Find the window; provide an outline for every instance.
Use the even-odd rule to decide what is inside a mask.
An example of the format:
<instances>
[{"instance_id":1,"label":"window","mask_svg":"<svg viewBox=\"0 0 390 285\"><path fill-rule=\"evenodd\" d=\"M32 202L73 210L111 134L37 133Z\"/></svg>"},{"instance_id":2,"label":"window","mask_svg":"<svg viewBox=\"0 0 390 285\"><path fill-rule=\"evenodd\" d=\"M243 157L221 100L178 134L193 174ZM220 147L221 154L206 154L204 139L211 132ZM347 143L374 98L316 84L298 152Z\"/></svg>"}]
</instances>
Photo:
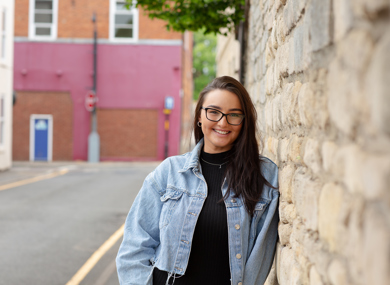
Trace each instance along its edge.
<instances>
[{"instance_id":1,"label":"window","mask_svg":"<svg viewBox=\"0 0 390 285\"><path fill-rule=\"evenodd\" d=\"M134 5L129 10L125 6L125 0L110 0L110 40L117 41L134 41L138 39L138 11Z\"/></svg>"},{"instance_id":2,"label":"window","mask_svg":"<svg viewBox=\"0 0 390 285\"><path fill-rule=\"evenodd\" d=\"M5 115L4 114L5 112L4 96L0 96L0 146L3 146L4 144L4 119Z\"/></svg>"},{"instance_id":3,"label":"window","mask_svg":"<svg viewBox=\"0 0 390 285\"><path fill-rule=\"evenodd\" d=\"M2 11L0 21L1 21L0 34L0 56L1 59L5 59L6 53L6 8L3 8Z\"/></svg>"},{"instance_id":4,"label":"window","mask_svg":"<svg viewBox=\"0 0 390 285\"><path fill-rule=\"evenodd\" d=\"M30 0L29 26L29 37L36 39L55 39L57 36L57 24L58 0Z\"/></svg>"}]
</instances>

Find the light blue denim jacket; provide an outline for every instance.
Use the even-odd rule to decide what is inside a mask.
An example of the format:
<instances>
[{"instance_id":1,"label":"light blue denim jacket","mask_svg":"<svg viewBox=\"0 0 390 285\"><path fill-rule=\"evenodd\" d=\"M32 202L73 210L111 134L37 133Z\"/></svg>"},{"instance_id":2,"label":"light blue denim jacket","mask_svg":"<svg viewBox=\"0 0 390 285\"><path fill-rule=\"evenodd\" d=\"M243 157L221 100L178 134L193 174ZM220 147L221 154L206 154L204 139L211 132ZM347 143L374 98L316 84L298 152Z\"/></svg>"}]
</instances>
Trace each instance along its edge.
<instances>
[{"instance_id":1,"label":"light blue denim jacket","mask_svg":"<svg viewBox=\"0 0 390 285\"><path fill-rule=\"evenodd\" d=\"M193 151L180 156L171 157L162 162L153 172L148 175L130 210L125 224L124 235L116 260L119 280L121 285L139 285L144 284L153 285L152 274L154 267L168 272L172 277L185 274L191 250L192 240L197 220L207 195L207 185L201 171L199 155L204 141L200 141L196 146ZM270 270L273 260L277 238L278 216L278 190L264 186L261 197L256 206L253 217L247 214L243 201L239 198L234 198L232 194L225 202L227 214L231 284L242 285L263 284ZM271 185L278 187L278 170L276 165L269 159L262 157L262 173ZM226 193L228 184L225 179L222 188L222 195Z\"/></svg>"}]
</instances>

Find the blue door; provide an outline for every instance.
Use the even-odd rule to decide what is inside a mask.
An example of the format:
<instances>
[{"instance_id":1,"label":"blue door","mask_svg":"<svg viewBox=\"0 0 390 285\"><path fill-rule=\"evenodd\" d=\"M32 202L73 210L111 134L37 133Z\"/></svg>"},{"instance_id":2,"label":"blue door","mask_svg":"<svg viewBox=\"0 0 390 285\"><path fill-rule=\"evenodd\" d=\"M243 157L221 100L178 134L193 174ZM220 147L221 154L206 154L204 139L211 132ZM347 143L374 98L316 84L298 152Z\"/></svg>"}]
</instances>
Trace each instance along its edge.
<instances>
[{"instance_id":1,"label":"blue door","mask_svg":"<svg viewBox=\"0 0 390 285\"><path fill-rule=\"evenodd\" d=\"M47 119L35 119L34 122L34 138L35 136L34 145L34 158L35 160L44 161L48 161L48 130L49 120Z\"/></svg>"}]
</instances>

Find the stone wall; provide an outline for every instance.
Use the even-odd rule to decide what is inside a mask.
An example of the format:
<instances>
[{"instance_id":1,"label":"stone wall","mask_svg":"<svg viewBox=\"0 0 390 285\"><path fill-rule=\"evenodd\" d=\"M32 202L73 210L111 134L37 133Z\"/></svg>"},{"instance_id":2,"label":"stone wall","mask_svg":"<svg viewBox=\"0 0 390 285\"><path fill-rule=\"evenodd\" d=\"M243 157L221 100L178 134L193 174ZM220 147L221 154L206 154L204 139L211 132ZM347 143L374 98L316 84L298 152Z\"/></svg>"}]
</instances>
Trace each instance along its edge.
<instances>
[{"instance_id":1,"label":"stone wall","mask_svg":"<svg viewBox=\"0 0 390 285\"><path fill-rule=\"evenodd\" d=\"M390 41L389 0L253 0L248 3L249 13L246 49L245 84L252 96L257 108L259 117L258 123L264 138L264 153L278 164L280 171L280 209L279 240L276 259L266 284L332 284L387 285L390 281L390 75Z\"/></svg>"},{"instance_id":2,"label":"stone wall","mask_svg":"<svg viewBox=\"0 0 390 285\"><path fill-rule=\"evenodd\" d=\"M217 77L227 75L239 80L240 56L240 43L236 39L235 33L234 32L226 34L228 36L224 36L220 34L217 35L216 60L217 67L216 74Z\"/></svg>"}]
</instances>

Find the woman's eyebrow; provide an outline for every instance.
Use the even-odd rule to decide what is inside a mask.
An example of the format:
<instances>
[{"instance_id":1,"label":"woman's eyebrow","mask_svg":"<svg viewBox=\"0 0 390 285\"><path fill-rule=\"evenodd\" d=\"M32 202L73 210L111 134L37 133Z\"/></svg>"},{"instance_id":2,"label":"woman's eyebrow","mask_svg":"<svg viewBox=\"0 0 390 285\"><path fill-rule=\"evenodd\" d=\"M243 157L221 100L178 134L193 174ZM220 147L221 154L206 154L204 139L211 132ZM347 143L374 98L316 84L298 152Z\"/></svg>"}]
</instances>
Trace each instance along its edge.
<instances>
[{"instance_id":1,"label":"woman's eyebrow","mask_svg":"<svg viewBox=\"0 0 390 285\"><path fill-rule=\"evenodd\" d=\"M211 108L212 108L220 110L222 110L222 108L218 106L214 105L210 105L206 107ZM238 111L243 112L241 109L237 108L231 108L233 109L229 109L229 111Z\"/></svg>"}]
</instances>

